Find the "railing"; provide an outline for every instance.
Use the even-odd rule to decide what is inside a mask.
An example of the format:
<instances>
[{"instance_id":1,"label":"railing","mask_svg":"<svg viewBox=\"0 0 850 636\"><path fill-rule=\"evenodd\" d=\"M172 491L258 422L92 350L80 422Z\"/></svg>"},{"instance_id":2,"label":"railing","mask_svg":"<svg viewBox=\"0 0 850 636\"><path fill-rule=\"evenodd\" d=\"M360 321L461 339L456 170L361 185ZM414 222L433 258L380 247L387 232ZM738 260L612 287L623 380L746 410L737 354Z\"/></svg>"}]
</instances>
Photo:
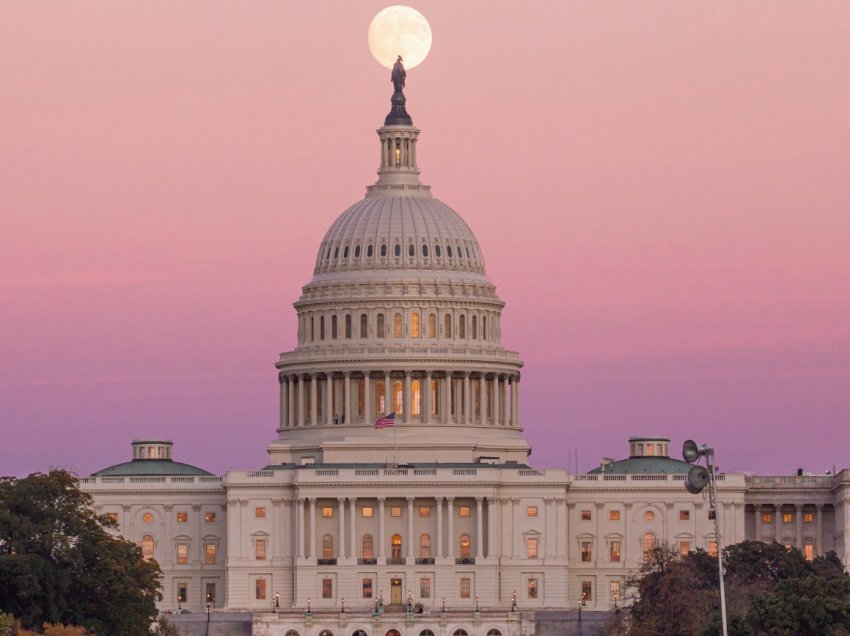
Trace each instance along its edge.
<instances>
[{"instance_id":1,"label":"railing","mask_svg":"<svg viewBox=\"0 0 850 636\"><path fill-rule=\"evenodd\" d=\"M828 487L832 485L833 480L833 476L817 475L803 475L799 476L746 476L746 482L748 486L757 487L769 487L773 486L790 487L801 486L809 487L813 486Z\"/></svg>"},{"instance_id":2,"label":"railing","mask_svg":"<svg viewBox=\"0 0 850 636\"><path fill-rule=\"evenodd\" d=\"M408 469L384 469L382 473L386 476L404 476L408 475Z\"/></svg>"},{"instance_id":3,"label":"railing","mask_svg":"<svg viewBox=\"0 0 850 636\"><path fill-rule=\"evenodd\" d=\"M462 558L456 558L455 561L456 565L474 565L475 563L475 558L473 557L466 557Z\"/></svg>"},{"instance_id":4,"label":"railing","mask_svg":"<svg viewBox=\"0 0 850 636\"><path fill-rule=\"evenodd\" d=\"M274 476L274 471L270 470L260 470L258 471L251 471L247 473L247 476L253 478L266 478Z\"/></svg>"},{"instance_id":5,"label":"railing","mask_svg":"<svg viewBox=\"0 0 850 636\"><path fill-rule=\"evenodd\" d=\"M521 469L517 471L519 476L539 476L544 474L543 472L533 469Z\"/></svg>"},{"instance_id":6,"label":"railing","mask_svg":"<svg viewBox=\"0 0 850 636\"><path fill-rule=\"evenodd\" d=\"M373 469L355 469L354 472L355 476L379 476L379 469L375 468Z\"/></svg>"},{"instance_id":7,"label":"railing","mask_svg":"<svg viewBox=\"0 0 850 636\"><path fill-rule=\"evenodd\" d=\"M314 473L318 476L339 476L339 469L316 469Z\"/></svg>"},{"instance_id":8,"label":"railing","mask_svg":"<svg viewBox=\"0 0 850 636\"><path fill-rule=\"evenodd\" d=\"M433 475L435 476L437 473L436 469L432 468L425 469L421 468L417 469L414 469L413 474L418 476Z\"/></svg>"},{"instance_id":9,"label":"railing","mask_svg":"<svg viewBox=\"0 0 850 636\"><path fill-rule=\"evenodd\" d=\"M322 566L336 565L337 563L337 559L335 558L330 558L326 559L317 559L317 565Z\"/></svg>"},{"instance_id":10,"label":"railing","mask_svg":"<svg viewBox=\"0 0 850 636\"><path fill-rule=\"evenodd\" d=\"M596 473L594 474L582 474L570 475L569 478L574 482L586 482L609 481L622 482L626 481L639 482L655 482L684 481L687 475L678 473L674 474L646 474L642 473L634 474L614 474ZM716 474L717 481L726 481L727 474L723 473ZM770 480L775 478L762 478ZM753 478L747 477L748 480Z\"/></svg>"},{"instance_id":11,"label":"railing","mask_svg":"<svg viewBox=\"0 0 850 636\"><path fill-rule=\"evenodd\" d=\"M473 476L477 475L477 468L454 468L453 471L453 475L458 476Z\"/></svg>"},{"instance_id":12,"label":"railing","mask_svg":"<svg viewBox=\"0 0 850 636\"><path fill-rule=\"evenodd\" d=\"M419 558L415 559L415 564L418 565L431 565L435 563L435 559L433 558Z\"/></svg>"},{"instance_id":13,"label":"railing","mask_svg":"<svg viewBox=\"0 0 850 636\"><path fill-rule=\"evenodd\" d=\"M406 559L402 557L389 557L385 560L387 565L406 565Z\"/></svg>"},{"instance_id":14,"label":"railing","mask_svg":"<svg viewBox=\"0 0 850 636\"><path fill-rule=\"evenodd\" d=\"M182 475L178 476L96 476L79 478L79 484L84 485L139 483L150 484L162 484L166 483L181 484L201 483L204 484L221 484L224 478L220 476L191 476Z\"/></svg>"},{"instance_id":15,"label":"railing","mask_svg":"<svg viewBox=\"0 0 850 636\"><path fill-rule=\"evenodd\" d=\"M376 565L377 563L377 559L375 558L359 558L357 559L358 565Z\"/></svg>"}]
</instances>

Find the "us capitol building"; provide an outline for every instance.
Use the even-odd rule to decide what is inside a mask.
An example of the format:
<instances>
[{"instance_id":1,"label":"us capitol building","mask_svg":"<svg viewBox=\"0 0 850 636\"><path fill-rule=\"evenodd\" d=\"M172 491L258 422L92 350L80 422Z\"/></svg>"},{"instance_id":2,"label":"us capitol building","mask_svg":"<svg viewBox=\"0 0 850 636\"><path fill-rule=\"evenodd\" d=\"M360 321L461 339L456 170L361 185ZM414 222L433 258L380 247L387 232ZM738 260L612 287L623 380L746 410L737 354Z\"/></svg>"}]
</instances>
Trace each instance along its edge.
<instances>
[{"instance_id":1,"label":"us capitol building","mask_svg":"<svg viewBox=\"0 0 850 636\"><path fill-rule=\"evenodd\" d=\"M280 399L279 421L266 468L215 475L175 460L169 440L135 440L131 459L79 480L99 511L118 520L120 531L163 567L163 611L241 615L252 622L252 634L275 636L509 636L534 633L536 616L544 610L610 610L623 596L624 577L639 565L645 550L663 540L684 552L699 548L714 551L717 545L707 499L683 488L689 464L671 458L666 437L630 438L627 459L604 462L588 475L529 466L530 445L522 436L520 357L501 346L501 301L486 274L482 249L466 222L419 181L418 130L407 113L404 94L397 89L384 124L378 131L380 164L377 183L333 222L318 248L313 275L295 305L298 317L297 347L277 359ZM850 551L845 532L850 525L850 469L834 475L765 477L740 474L718 474L720 534L724 545L748 539L775 541L801 549L808 558L834 549L847 564ZM395 426L376 430L375 421L395 412Z\"/></svg>"}]
</instances>

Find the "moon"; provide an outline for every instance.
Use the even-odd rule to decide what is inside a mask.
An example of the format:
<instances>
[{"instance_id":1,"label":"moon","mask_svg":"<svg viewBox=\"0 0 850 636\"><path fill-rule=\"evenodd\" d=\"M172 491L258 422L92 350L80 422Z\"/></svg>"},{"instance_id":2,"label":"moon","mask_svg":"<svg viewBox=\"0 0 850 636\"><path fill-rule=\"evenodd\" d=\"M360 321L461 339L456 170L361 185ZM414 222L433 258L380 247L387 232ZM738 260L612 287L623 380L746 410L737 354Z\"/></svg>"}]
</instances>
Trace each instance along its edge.
<instances>
[{"instance_id":1,"label":"moon","mask_svg":"<svg viewBox=\"0 0 850 636\"><path fill-rule=\"evenodd\" d=\"M412 68L420 64L429 53L432 42L432 34L429 24L423 15L411 7L400 5L393 5L382 10L373 18L368 30L368 46L375 59L384 67L392 69L397 57L401 55L406 69Z\"/></svg>"}]
</instances>

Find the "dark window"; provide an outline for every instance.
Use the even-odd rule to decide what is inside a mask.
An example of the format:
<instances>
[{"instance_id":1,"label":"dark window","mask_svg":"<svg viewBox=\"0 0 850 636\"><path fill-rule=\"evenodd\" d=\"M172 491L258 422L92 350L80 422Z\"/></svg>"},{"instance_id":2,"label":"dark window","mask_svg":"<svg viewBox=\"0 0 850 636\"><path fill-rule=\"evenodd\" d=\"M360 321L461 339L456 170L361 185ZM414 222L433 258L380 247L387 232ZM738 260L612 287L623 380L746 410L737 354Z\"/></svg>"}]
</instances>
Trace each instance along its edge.
<instances>
[{"instance_id":1,"label":"dark window","mask_svg":"<svg viewBox=\"0 0 850 636\"><path fill-rule=\"evenodd\" d=\"M352 336L352 317L348 313L345 317L345 337L349 340Z\"/></svg>"},{"instance_id":2,"label":"dark window","mask_svg":"<svg viewBox=\"0 0 850 636\"><path fill-rule=\"evenodd\" d=\"M423 244L422 247L422 253L423 257L427 257L429 254L428 246Z\"/></svg>"},{"instance_id":3,"label":"dark window","mask_svg":"<svg viewBox=\"0 0 850 636\"><path fill-rule=\"evenodd\" d=\"M326 251L325 258L327 260L329 260L331 255L331 249L329 246Z\"/></svg>"},{"instance_id":4,"label":"dark window","mask_svg":"<svg viewBox=\"0 0 850 636\"><path fill-rule=\"evenodd\" d=\"M458 256L461 260L463 257L462 246L458 245L457 250Z\"/></svg>"},{"instance_id":5,"label":"dark window","mask_svg":"<svg viewBox=\"0 0 850 636\"><path fill-rule=\"evenodd\" d=\"M367 338L368 319L366 314L361 314L360 319L360 338Z\"/></svg>"},{"instance_id":6,"label":"dark window","mask_svg":"<svg viewBox=\"0 0 850 636\"><path fill-rule=\"evenodd\" d=\"M332 320L331 335L332 339L337 339L338 335L338 318L336 315L332 315Z\"/></svg>"},{"instance_id":7,"label":"dark window","mask_svg":"<svg viewBox=\"0 0 850 636\"><path fill-rule=\"evenodd\" d=\"M401 254L401 246L398 244L397 243L394 247L394 253L396 257L400 256Z\"/></svg>"},{"instance_id":8,"label":"dark window","mask_svg":"<svg viewBox=\"0 0 850 636\"><path fill-rule=\"evenodd\" d=\"M447 252L447 256L450 258L452 258L452 249L450 245L446 247Z\"/></svg>"},{"instance_id":9,"label":"dark window","mask_svg":"<svg viewBox=\"0 0 850 636\"><path fill-rule=\"evenodd\" d=\"M345 258L347 259L349 255L349 247L347 246L345 246L343 253L343 258Z\"/></svg>"},{"instance_id":10,"label":"dark window","mask_svg":"<svg viewBox=\"0 0 850 636\"><path fill-rule=\"evenodd\" d=\"M385 257L387 254L387 247L385 244L380 246L380 256Z\"/></svg>"},{"instance_id":11,"label":"dark window","mask_svg":"<svg viewBox=\"0 0 850 636\"><path fill-rule=\"evenodd\" d=\"M411 257L415 255L415 249L413 245L411 244L410 244L408 249L408 253Z\"/></svg>"},{"instance_id":12,"label":"dark window","mask_svg":"<svg viewBox=\"0 0 850 636\"><path fill-rule=\"evenodd\" d=\"M354 255L355 258L359 258L360 257L361 249L359 245L355 246Z\"/></svg>"},{"instance_id":13,"label":"dark window","mask_svg":"<svg viewBox=\"0 0 850 636\"><path fill-rule=\"evenodd\" d=\"M371 258L373 255L373 247L372 245L368 245L367 248L367 257Z\"/></svg>"},{"instance_id":14,"label":"dark window","mask_svg":"<svg viewBox=\"0 0 850 636\"><path fill-rule=\"evenodd\" d=\"M323 340L325 339L325 318L324 316L320 316L320 339Z\"/></svg>"},{"instance_id":15,"label":"dark window","mask_svg":"<svg viewBox=\"0 0 850 636\"><path fill-rule=\"evenodd\" d=\"M441 257L441 249L439 245L435 245L434 248L435 256L437 257Z\"/></svg>"},{"instance_id":16,"label":"dark window","mask_svg":"<svg viewBox=\"0 0 850 636\"><path fill-rule=\"evenodd\" d=\"M334 250L334 259L337 259L339 255L339 247L336 247Z\"/></svg>"},{"instance_id":17,"label":"dark window","mask_svg":"<svg viewBox=\"0 0 850 636\"><path fill-rule=\"evenodd\" d=\"M467 258L471 258L469 249L467 246L466 251Z\"/></svg>"}]
</instances>

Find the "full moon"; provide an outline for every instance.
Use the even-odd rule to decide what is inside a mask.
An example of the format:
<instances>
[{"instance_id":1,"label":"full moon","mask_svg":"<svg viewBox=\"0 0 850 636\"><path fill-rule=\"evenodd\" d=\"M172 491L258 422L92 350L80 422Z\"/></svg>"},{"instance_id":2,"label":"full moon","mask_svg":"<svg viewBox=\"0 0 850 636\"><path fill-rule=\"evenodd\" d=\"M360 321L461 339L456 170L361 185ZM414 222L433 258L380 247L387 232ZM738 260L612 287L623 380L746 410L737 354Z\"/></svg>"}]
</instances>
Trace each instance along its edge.
<instances>
[{"instance_id":1,"label":"full moon","mask_svg":"<svg viewBox=\"0 0 850 636\"><path fill-rule=\"evenodd\" d=\"M432 36L430 27L424 16L413 8L401 5L394 5L381 10L373 19L368 30L368 46L375 59L386 68L391 69L396 60L397 56L401 55L406 69L412 68L420 64L427 56L431 48Z\"/></svg>"}]
</instances>

